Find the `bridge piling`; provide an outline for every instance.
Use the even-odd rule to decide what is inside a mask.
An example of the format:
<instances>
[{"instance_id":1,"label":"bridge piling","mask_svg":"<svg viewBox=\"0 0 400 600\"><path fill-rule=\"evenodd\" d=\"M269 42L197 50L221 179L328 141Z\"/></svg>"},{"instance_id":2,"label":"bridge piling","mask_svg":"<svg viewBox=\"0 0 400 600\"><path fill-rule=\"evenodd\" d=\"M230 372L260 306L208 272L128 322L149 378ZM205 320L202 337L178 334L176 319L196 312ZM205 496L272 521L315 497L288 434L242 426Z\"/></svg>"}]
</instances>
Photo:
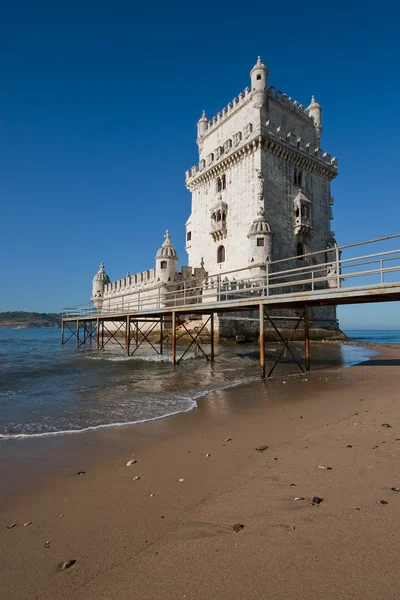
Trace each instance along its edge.
<instances>
[{"instance_id":1,"label":"bridge piling","mask_svg":"<svg viewBox=\"0 0 400 600\"><path fill-rule=\"evenodd\" d=\"M264 305L259 303L259 335L260 357L260 375L261 379L265 379L265 344L264 321Z\"/></svg>"}]
</instances>

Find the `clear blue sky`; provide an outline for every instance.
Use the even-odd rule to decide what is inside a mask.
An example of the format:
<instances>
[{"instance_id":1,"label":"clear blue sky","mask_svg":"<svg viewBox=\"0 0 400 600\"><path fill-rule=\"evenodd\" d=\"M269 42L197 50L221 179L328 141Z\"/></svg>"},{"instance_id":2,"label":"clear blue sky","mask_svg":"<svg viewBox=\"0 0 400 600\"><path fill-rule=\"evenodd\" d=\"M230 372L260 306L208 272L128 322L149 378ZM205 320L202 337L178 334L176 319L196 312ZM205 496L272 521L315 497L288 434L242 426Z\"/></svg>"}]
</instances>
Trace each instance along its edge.
<instances>
[{"instance_id":1,"label":"clear blue sky","mask_svg":"<svg viewBox=\"0 0 400 600\"><path fill-rule=\"evenodd\" d=\"M323 106L323 149L340 158L340 175L331 188L336 201L333 225L339 244L399 232L399 66L400 58L398 28L400 13L397 2L366 3L353 0L304 4L291 0L281 3L198 2L70 1L17 0L0 3L0 185L1 219L0 257L1 267L0 310L58 311L64 306L88 301L92 278L102 259L112 279L152 267L166 227L170 228L182 265L187 261L184 246L184 224L190 212L190 197L184 186L184 171L197 161L196 122L204 108L211 117L249 84L249 72L259 54L269 69L269 83L306 105L312 93ZM342 326L400 326L400 312L396 305L341 309Z\"/></svg>"}]
</instances>

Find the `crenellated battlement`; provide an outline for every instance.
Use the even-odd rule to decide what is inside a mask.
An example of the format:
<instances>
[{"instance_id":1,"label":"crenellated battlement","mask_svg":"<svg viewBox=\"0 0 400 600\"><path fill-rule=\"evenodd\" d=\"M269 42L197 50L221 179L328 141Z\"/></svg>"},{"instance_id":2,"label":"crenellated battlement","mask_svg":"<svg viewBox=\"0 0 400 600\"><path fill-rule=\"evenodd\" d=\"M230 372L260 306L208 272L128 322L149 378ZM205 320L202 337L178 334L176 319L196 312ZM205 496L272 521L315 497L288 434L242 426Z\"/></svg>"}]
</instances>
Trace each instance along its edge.
<instances>
[{"instance_id":1,"label":"crenellated battlement","mask_svg":"<svg viewBox=\"0 0 400 600\"><path fill-rule=\"evenodd\" d=\"M294 149L300 152L304 155L324 163L337 171L338 167L338 158L332 157L330 153L325 152L318 146L310 142L306 142L289 130L285 130L282 126L278 126L269 120L266 123L266 132L268 137L280 144Z\"/></svg>"},{"instance_id":2,"label":"crenellated battlement","mask_svg":"<svg viewBox=\"0 0 400 600\"><path fill-rule=\"evenodd\" d=\"M244 91L239 93L237 97L233 98L233 100L210 120L209 120L207 125L205 137L219 126L223 121L229 117L244 105L248 101L251 94L250 88L246 87Z\"/></svg>"},{"instance_id":3,"label":"crenellated battlement","mask_svg":"<svg viewBox=\"0 0 400 600\"><path fill-rule=\"evenodd\" d=\"M141 291L157 284L156 275L156 269L153 268L134 275L127 274L125 277L105 285L103 295L104 298L111 297L125 291L130 292Z\"/></svg>"},{"instance_id":4,"label":"crenellated battlement","mask_svg":"<svg viewBox=\"0 0 400 600\"><path fill-rule=\"evenodd\" d=\"M268 97L274 100L279 103L287 109L294 112L302 118L307 120L310 124L314 124L313 120L308 113L307 109L301 104L296 101L279 90L276 90L274 86L270 86L268 89Z\"/></svg>"}]
</instances>

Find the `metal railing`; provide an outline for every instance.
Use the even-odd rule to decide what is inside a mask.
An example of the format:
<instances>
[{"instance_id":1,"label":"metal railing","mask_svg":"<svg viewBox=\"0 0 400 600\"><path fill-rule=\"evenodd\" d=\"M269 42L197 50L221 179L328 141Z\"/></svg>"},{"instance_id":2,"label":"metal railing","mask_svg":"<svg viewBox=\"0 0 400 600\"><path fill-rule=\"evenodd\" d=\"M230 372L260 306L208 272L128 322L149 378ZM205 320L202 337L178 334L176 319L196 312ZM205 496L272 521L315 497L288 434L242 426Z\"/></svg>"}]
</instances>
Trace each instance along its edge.
<instances>
[{"instance_id":1,"label":"metal railing","mask_svg":"<svg viewBox=\"0 0 400 600\"><path fill-rule=\"evenodd\" d=\"M245 300L262 297L290 297L297 293L308 294L323 293L330 294L340 289L344 291L382 288L400 281L400 249L380 250L377 245L400 237L400 233L389 236L331 248L298 256L294 256L267 263L250 265L240 269L222 272L197 279L184 280L147 289L133 290L128 289L111 291L101 298L96 299L97 306L91 303L64 309L63 318L121 314L169 308L176 308L202 304L205 308L220 302ZM348 257L342 257L356 248L368 244L374 245L374 252L367 254Z\"/></svg>"}]
</instances>

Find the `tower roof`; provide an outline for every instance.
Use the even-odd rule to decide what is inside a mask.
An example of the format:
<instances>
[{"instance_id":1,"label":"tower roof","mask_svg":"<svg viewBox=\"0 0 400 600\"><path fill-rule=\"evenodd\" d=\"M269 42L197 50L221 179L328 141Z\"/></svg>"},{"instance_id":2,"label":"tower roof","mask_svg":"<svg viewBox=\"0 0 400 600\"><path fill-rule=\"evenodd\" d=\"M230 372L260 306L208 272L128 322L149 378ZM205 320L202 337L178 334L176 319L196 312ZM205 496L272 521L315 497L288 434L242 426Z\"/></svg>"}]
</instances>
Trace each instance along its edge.
<instances>
[{"instance_id":1,"label":"tower roof","mask_svg":"<svg viewBox=\"0 0 400 600\"><path fill-rule=\"evenodd\" d=\"M104 264L102 261L99 268L99 270L95 275L92 282L99 281L103 283L106 284L110 283L110 279L106 273L104 269Z\"/></svg>"},{"instance_id":2,"label":"tower roof","mask_svg":"<svg viewBox=\"0 0 400 600\"><path fill-rule=\"evenodd\" d=\"M268 223L265 218L265 214L264 210L261 206L258 210L258 216L254 220L249 230L248 237L251 237L257 235L265 235L271 233L271 229Z\"/></svg>"},{"instance_id":3,"label":"tower roof","mask_svg":"<svg viewBox=\"0 0 400 600\"><path fill-rule=\"evenodd\" d=\"M267 67L262 63L261 58L259 55L256 63L252 69L250 73L250 75L256 70L262 69L260 70L268 71Z\"/></svg>"},{"instance_id":4,"label":"tower roof","mask_svg":"<svg viewBox=\"0 0 400 600\"><path fill-rule=\"evenodd\" d=\"M170 235L168 230L166 230L165 239L164 243L163 243L161 248L157 251L156 258L157 259L164 258L168 258L176 260L178 260L178 257L176 251L172 245L170 238Z\"/></svg>"},{"instance_id":5,"label":"tower roof","mask_svg":"<svg viewBox=\"0 0 400 600\"><path fill-rule=\"evenodd\" d=\"M312 95L311 101L309 106L308 106L306 110L308 111L308 110L317 108L321 109L321 105L320 104L316 102L314 95Z\"/></svg>"}]
</instances>

